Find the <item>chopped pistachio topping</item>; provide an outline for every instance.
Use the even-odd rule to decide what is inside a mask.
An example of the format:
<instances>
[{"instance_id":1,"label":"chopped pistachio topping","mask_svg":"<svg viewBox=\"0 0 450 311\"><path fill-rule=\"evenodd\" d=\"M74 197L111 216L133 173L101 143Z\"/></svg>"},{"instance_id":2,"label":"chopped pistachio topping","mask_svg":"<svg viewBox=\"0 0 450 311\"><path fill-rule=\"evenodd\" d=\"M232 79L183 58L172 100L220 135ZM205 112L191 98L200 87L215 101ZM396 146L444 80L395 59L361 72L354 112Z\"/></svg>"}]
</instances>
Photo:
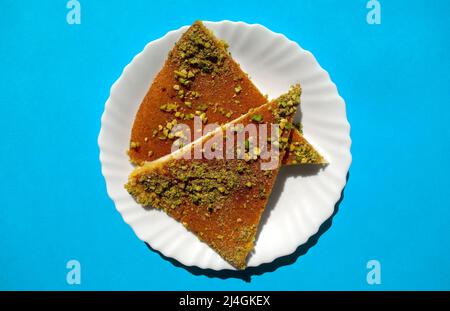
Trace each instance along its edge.
<instances>
[{"instance_id":1,"label":"chopped pistachio topping","mask_svg":"<svg viewBox=\"0 0 450 311\"><path fill-rule=\"evenodd\" d=\"M294 123L293 125L295 129L296 128L301 134L303 134L303 130L302 125L299 121L298 123Z\"/></svg>"},{"instance_id":2,"label":"chopped pistachio topping","mask_svg":"<svg viewBox=\"0 0 450 311\"><path fill-rule=\"evenodd\" d=\"M245 146L245 150L248 151L249 151L250 145L250 143L248 139L247 138L244 142Z\"/></svg>"},{"instance_id":3,"label":"chopped pistachio topping","mask_svg":"<svg viewBox=\"0 0 450 311\"><path fill-rule=\"evenodd\" d=\"M227 53L225 44L221 42L215 42L211 35L200 25L193 25L177 44L177 52L172 55L173 61L177 62L181 69L176 71L182 75L176 74L178 79L185 79L179 82L186 85L185 83L195 76L196 70L205 73L216 74L225 69L224 63Z\"/></svg>"},{"instance_id":4,"label":"chopped pistachio topping","mask_svg":"<svg viewBox=\"0 0 450 311\"><path fill-rule=\"evenodd\" d=\"M187 69L183 69L179 71L175 70L174 72L177 77L186 78L187 78L188 72L185 70Z\"/></svg>"},{"instance_id":5,"label":"chopped pistachio topping","mask_svg":"<svg viewBox=\"0 0 450 311\"><path fill-rule=\"evenodd\" d=\"M190 113L188 115L187 113L184 117L184 120L192 120L194 118L194 114Z\"/></svg>"},{"instance_id":6,"label":"chopped pistachio topping","mask_svg":"<svg viewBox=\"0 0 450 311\"><path fill-rule=\"evenodd\" d=\"M279 125L281 131L280 136L279 144L275 141L271 143L275 146L279 146L282 151L289 147L288 144L288 136L290 132L292 125L288 122L288 118L297 112L297 107L300 103L300 99L301 89L299 85L296 85L291 87L288 93L279 97L276 101L276 106L274 110L273 108L272 114L275 120Z\"/></svg>"},{"instance_id":7,"label":"chopped pistachio topping","mask_svg":"<svg viewBox=\"0 0 450 311\"><path fill-rule=\"evenodd\" d=\"M266 176L271 176L272 174L272 170L267 170L265 171L264 171L263 175Z\"/></svg>"},{"instance_id":8,"label":"chopped pistachio topping","mask_svg":"<svg viewBox=\"0 0 450 311\"><path fill-rule=\"evenodd\" d=\"M295 159L296 163L305 164L316 164L323 163L325 162L323 158L312 146L307 143L305 143L295 142L290 144L289 150L295 155Z\"/></svg>"},{"instance_id":9,"label":"chopped pistachio topping","mask_svg":"<svg viewBox=\"0 0 450 311\"><path fill-rule=\"evenodd\" d=\"M196 91L191 91L193 90L189 91L188 91L185 96L185 98L192 99L196 99L200 97L200 93Z\"/></svg>"},{"instance_id":10,"label":"chopped pistachio topping","mask_svg":"<svg viewBox=\"0 0 450 311\"><path fill-rule=\"evenodd\" d=\"M295 85L297 86L292 86L288 93L279 97L277 100L277 109L273 109L273 114L278 124L282 119L292 115L295 113L300 102L300 98L301 90L299 85Z\"/></svg>"},{"instance_id":11,"label":"chopped pistachio topping","mask_svg":"<svg viewBox=\"0 0 450 311\"><path fill-rule=\"evenodd\" d=\"M138 142L131 141L130 144L130 149L138 149L140 147L140 143Z\"/></svg>"},{"instance_id":12,"label":"chopped pistachio topping","mask_svg":"<svg viewBox=\"0 0 450 311\"><path fill-rule=\"evenodd\" d=\"M207 111L208 107L209 106L205 103L201 103L202 104L198 104L196 107L197 110L202 111Z\"/></svg>"},{"instance_id":13,"label":"chopped pistachio topping","mask_svg":"<svg viewBox=\"0 0 450 311\"><path fill-rule=\"evenodd\" d=\"M210 212L219 206L217 203L224 199L230 192L236 190L240 185L239 181L243 178L236 171L225 164L225 162L222 162L213 169L207 163L189 163L189 165L174 165L169 168L168 174L160 174L152 172L139 176L138 181L140 189L135 185L128 183L126 186L127 190L135 197L140 204L147 205L162 206L166 208L176 208L186 201L207 208Z\"/></svg>"},{"instance_id":14,"label":"chopped pistachio topping","mask_svg":"<svg viewBox=\"0 0 450 311\"><path fill-rule=\"evenodd\" d=\"M261 149L258 147L254 147L253 149L253 153L256 157L260 155L261 153Z\"/></svg>"},{"instance_id":15,"label":"chopped pistachio topping","mask_svg":"<svg viewBox=\"0 0 450 311\"><path fill-rule=\"evenodd\" d=\"M263 121L263 116L259 114L254 114L253 116L252 114L251 120L255 122L258 122L259 123Z\"/></svg>"},{"instance_id":16,"label":"chopped pistachio topping","mask_svg":"<svg viewBox=\"0 0 450 311\"><path fill-rule=\"evenodd\" d=\"M243 174L243 173L247 172L247 168L241 163L239 163L236 168L236 169L239 174Z\"/></svg>"},{"instance_id":17,"label":"chopped pistachio topping","mask_svg":"<svg viewBox=\"0 0 450 311\"><path fill-rule=\"evenodd\" d=\"M180 106L176 103L166 103L168 104L163 104L160 106L160 110L167 112L176 112L179 107Z\"/></svg>"}]
</instances>

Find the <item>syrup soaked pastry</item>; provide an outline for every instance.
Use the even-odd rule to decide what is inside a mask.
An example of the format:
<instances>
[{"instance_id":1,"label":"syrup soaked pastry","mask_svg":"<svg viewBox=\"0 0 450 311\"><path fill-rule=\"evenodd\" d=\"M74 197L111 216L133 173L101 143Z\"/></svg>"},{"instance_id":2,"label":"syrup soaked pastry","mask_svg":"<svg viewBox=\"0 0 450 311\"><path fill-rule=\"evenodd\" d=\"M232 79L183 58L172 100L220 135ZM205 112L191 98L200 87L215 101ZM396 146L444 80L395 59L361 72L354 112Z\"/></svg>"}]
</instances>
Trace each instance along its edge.
<instances>
[{"instance_id":1,"label":"syrup soaked pastry","mask_svg":"<svg viewBox=\"0 0 450 311\"><path fill-rule=\"evenodd\" d=\"M288 93L272 101L250 111L246 114L222 126L173 153L139 167L132 172L125 187L138 203L162 210L182 224L233 266L238 269L245 269L248 254L253 250L257 231L264 210L266 206L284 156L289 146L289 136L293 128L292 120L300 101L300 85L292 86ZM257 129L256 136L250 136L243 142L239 138L248 126L254 124ZM208 160L204 155L205 150L222 151L217 154L229 155L223 158L217 157ZM271 135L273 128L277 129L279 134L275 138ZM203 156L195 158L195 150L200 150ZM266 145L256 143L265 140ZM274 166L267 165L275 161ZM233 157L229 156L232 151Z\"/></svg>"},{"instance_id":2,"label":"syrup soaked pastry","mask_svg":"<svg viewBox=\"0 0 450 311\"><path fill-rule=\"evenodd\" d=\"M190 127L193 136L194 116L200 117L204 125L213 123L222 124L228 123L246 113L251 109L268 103L267 99L256 87L233 59L227 50L227 44L217 39L201 22L197 21L184 33L169 54L167 59L161 70L157 75L142 102L135 118L131 134L130 147L128 152L131 162L139 165L146 161L152 161L171 153L171 146L178 137L171 133L171 129L177 124L183 123ZM291 141L300 144L307 143L305 139L297 140L301 135L298 131L296 135L292 134ZM295 157L288 157L284 160L292 164Z\"/></svg>"}]
</instances>

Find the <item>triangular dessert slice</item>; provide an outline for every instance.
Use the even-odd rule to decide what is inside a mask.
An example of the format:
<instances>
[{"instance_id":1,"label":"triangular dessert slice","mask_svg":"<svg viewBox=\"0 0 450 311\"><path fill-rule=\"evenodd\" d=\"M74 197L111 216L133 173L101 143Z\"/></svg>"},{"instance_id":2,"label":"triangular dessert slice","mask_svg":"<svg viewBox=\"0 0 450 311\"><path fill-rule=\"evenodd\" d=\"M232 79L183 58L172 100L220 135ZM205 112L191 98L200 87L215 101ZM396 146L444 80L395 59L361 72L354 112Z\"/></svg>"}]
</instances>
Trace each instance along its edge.
<instances>
[{"instance_id":1,"label":"triangular dessert slice","mask_svg":"<svg viewBox=\"0 0 450 311\"><path fill-rule=\"evenodd\" d=\"M204 124L215 123L224 124L246 113L251 109L258 107L268 102L234 60L228 52L226 43L217 39L201 22L197 21L185 32L170 52L163 67L156 77L141 104L134 122L131 135L129 154L130 159L133 163L140 164L145 161L152 161L170 153L172 144L177 137L169 133L175 124L183 123L190 127L193 135L194 116L199 116ZM299 136L293 136L294 141ZM304 138L299 143L304 143Z\"/></svg>"},{"instance_id":2,"label":"triangular dessert slice","mask_svg":"<svg viewBox=\"0 0 450 311\"><path fill-rule=\"evenodd\" d=\"M248 255L253 249L258 226L276 178L283 157L288 144L292 120L300 100L300 88L297 84L286 94L271 102L255 109L233 121L222 126L179 150L156 161L148 162L134 170L125 186L128 191L140 204L161 209L181 223L201 240L206 243L234 267L244 270ZM208 159L205 155L207 150L212 151L220 150L224 158L218 156ZM256 136L246 136L246 129L257 128ZM279 129L279 135L275 140L271 134L274 129ZM192 159L198 149L202 156Z\"/></svg>"}]
</instances>

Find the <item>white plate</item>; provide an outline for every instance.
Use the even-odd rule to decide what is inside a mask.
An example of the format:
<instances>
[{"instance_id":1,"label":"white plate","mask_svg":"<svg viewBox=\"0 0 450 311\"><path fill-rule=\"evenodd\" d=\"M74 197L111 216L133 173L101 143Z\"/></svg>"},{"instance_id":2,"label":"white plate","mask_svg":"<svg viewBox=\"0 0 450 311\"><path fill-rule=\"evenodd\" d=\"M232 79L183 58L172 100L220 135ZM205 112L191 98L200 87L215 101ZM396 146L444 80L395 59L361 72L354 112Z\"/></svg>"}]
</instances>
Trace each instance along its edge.
<instances>
[{"instance_id":1,"label":"white plate","mask_svg":"<svg viewBox=\"0 0 450 311\"><path fill-rule=\"evenodd\" d=\"M284 168L281 172L264 216L264 221L254 249L247 266L254 267L292 253L311 236L317 232L321 224L331 216L345 184L347 172L351 163L349 125L346 117L345 104L326 71L322 69L312 54L280 34L275 33L260 25L240 22L204 22L217 36L230 44L229 49L235 59L250 76L261 92L273 98L287 91L290 85L299 82L303 89L301 109L305 136L325 157L330 163L325 169L311 176L299 175L296 167ZM165 36L148 44L125 68L122 74L112 87L103 113L98 141L100 149L100 159L108 193L124 220L131 226L138 237L166 256L171 257L185 265L218 270L233 268L205 244L201 242L180 224L159 210L147 210L138 205L123 187L132 168L125 152L129 144L131 127L138 108L154 77L162 67L169 51L188 26L179 29L168 32Z\"/></svg>"}]
</instances>

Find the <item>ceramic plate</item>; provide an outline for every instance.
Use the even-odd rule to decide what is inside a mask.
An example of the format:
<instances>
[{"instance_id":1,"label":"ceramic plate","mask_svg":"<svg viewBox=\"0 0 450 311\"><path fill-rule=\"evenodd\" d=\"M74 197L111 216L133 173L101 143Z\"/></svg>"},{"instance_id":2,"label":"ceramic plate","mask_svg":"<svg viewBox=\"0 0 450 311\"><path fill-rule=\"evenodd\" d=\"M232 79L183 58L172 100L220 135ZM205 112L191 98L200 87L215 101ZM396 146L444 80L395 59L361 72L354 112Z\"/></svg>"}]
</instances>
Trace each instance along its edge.
<instances>
[{"instance_id":1,"label":"ceramic plate","mask_svg":"<svg viewBox=\"0 0 450 311\"><path fill-rule=\"evenodd\" d=\"M229 50L234 58L249 75L262 93L274 98L287 91L291 84L300 83L302 87L301 119L305 136L324 156L329 162L328 166L313 174L304 174L300 168L290 167L282 169L269 201L254 251L248 262L248 266L254 267L292 253L311 236L317 232L321 224L330 217L345 185L347 172L351 163L349 127L344 102L327 72L322 69L312 54L284 36L273 32L261 25L238 22L204 22L218 37L229 43ZM164 37L149 43L126 67L118 80L112 86L101 121L101 128L98 140L103 174L105 178L108 193L126 223L130 225L138 237L166 256L171 257L185 265L218 270L233 268L205 244L201 242L180 224L159 210L146 210L136 203L123 187L133 167L126 156L133 121L138 108L154 77L162 67L169 51L188 26L167 33Z\"/></svg>"}]
</instances>

